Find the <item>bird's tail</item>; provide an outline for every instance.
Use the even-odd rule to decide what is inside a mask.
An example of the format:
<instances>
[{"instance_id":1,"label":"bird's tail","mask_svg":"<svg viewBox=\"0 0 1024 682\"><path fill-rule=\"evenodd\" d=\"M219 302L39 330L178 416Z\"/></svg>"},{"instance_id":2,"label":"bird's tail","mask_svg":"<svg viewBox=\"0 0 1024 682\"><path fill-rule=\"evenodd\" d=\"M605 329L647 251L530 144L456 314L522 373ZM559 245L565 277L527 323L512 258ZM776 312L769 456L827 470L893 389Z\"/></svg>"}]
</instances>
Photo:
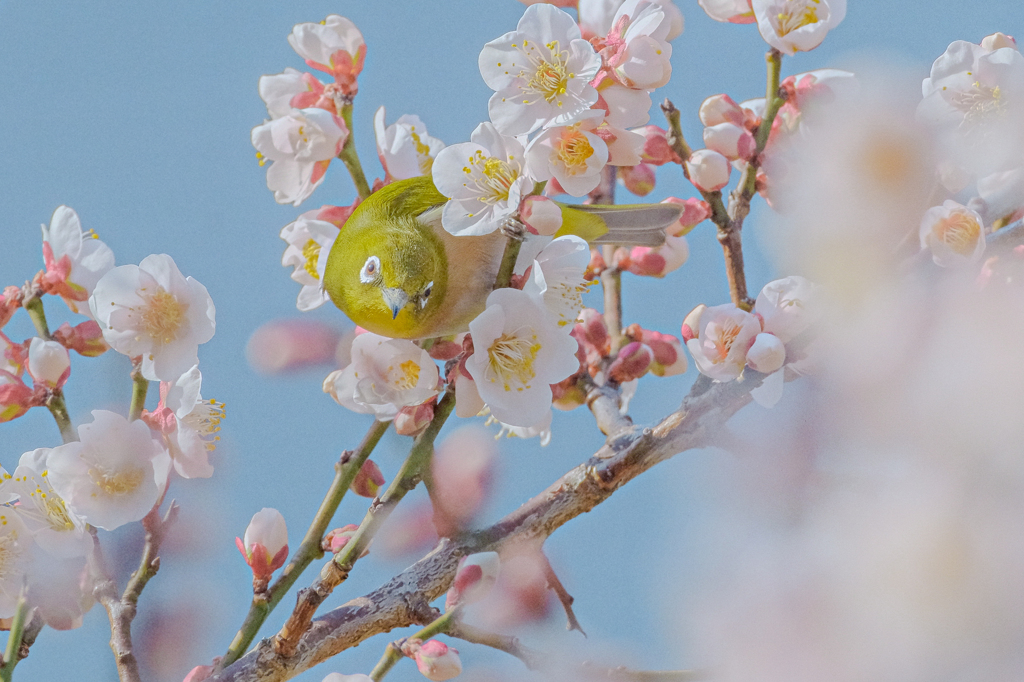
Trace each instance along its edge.
<instances>
[{"instance_id":1,"label":"bird's tail","mask_svg":"<svg viewBox=\"0 0 1024 682\"><path fill-rule=\"evenodd\" d=\"M675 204L636 204L632 205L573 205L570 210L582 212L572 222L577 224L574 234L582 226L580 223L588 223L593 232L586 237L591 244L606 244L644 246L654 247L662 245L665 241L665 229L679 219L683 212L683 207Z\"/></svg>"}]
</instances>

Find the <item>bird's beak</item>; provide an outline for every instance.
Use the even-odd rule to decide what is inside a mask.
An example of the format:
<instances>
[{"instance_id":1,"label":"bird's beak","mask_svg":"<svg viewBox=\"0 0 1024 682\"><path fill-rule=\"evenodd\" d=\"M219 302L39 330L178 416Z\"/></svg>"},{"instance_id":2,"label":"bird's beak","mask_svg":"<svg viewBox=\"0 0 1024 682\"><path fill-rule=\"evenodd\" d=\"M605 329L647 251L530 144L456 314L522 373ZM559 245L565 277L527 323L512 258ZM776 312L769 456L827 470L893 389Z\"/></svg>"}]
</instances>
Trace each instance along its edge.
<instances>
[{"instance_id":1,"label":"bird's beak","mask_svg":"<svg viewBox=\"0 0 1024 682\"><path fill-rule=\"evenodd\" d=\"M409 301L409 296L405 291L399 288L394 288L384 287L381 291L385 302L392 312L394 320L396 318L401 309L405 307Z\"/></svg>"}]
</instances>

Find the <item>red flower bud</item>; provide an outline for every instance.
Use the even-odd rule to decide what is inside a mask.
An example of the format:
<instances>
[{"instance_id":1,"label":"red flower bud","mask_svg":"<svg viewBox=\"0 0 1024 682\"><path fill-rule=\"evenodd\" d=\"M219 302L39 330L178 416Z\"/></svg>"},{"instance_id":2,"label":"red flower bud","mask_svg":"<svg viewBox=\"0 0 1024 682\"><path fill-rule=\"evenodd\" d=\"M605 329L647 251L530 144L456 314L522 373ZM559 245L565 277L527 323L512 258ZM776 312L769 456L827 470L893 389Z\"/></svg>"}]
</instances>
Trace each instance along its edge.
<instances>
[{"instance_id":1,"label":"red flower bud","mask_svg":"<svg viewBox=\"0 0 1024 682\"><path fill-rule=\"evenodd\" d=\"M350 489L355 494L372 499L376 497L381 487L385 482L385 478L377 465L372 460L367 459L363 464L353 480Z\"/></svg>"}]
</instances>

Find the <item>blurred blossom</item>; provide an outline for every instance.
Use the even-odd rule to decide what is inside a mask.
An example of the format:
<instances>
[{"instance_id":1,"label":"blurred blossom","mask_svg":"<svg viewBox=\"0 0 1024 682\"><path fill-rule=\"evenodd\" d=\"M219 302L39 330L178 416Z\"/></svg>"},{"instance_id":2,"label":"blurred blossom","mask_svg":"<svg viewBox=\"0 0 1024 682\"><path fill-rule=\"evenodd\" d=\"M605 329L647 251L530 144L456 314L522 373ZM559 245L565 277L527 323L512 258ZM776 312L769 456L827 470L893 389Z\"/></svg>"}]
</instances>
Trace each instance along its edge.
<instances>
[{"instance_id":1,"label":"blurred blossom","mask_svg":"<svg viewBox=\"0 0 1024 682\"><path fill-rule=\"evenodd\" d=\"M549 612L552 598L548 586L546 574L546 560L538 548L531 545L521 545L503 549L500 573L493 589L486 598L471 608L471 618L485 628L501 632L524 624L542 620Z\"/></svg>"},{"instance_id":2,"label":"blurred blossom","mask_svg":"<svg viewBox=\"0 0 1024 682\"><path fill-rule=\"evenodd\" d=\"M389 517L384 526L384 530L375 537L374 554L388 560L407 559L414 555L418 558L436 544L438 537L434 523L435 511L430 502L425 500L416 500L399 506Z\"/></svg>"},{"instance_id":3,"label":"blurred blossom","mask_svg":"<svg viewBox=\"0 0 1024 682\"><path fill-rule=\"evenodd\" d=\"M460 561L452 586L446 595L445 608L446 612L457 605L461 606L479 601L489 593L498 577L500 566L500 558L496 552L482 552L463 557Z\"/></svg>"},{"instance_id":4,"label":"blurred blossom","mask_svg":"<svg viewBox=\"0 0 1024 682\"><path fill-rule=\"evenodd\" d=\"M250 336L246 346L246 358L253 369L266 375L296 371L313 366L335 363L337 347L342 335L335 327L317 321L309 320L279 319L265 323Z\"/></svg>"},{"instance_id":5,"label":"blurred blossom","mask_svg":"<svg viewBox=\"0 0 1024 682\"><path fill-rule=\"evenodd\" d=\"M457 650L437 640L430 640L415 648L414 658L418 669L425 677L433 682L443 682L461 674L462 667Z\"/></svg>"},{"instance_id":6,"label":"blurred blossom","mask_svg":"<svg viewBox=\"0 0 1024 682\"><path fill-rule=\"evenodd\" d=\"M465 529L473 522L487 500L495 474L498 450L495 440L486 430L476 426L466 426L455 431L438 446L432 460L434 522L440 535L449 535Z\"/></svg>"},{"instance_id":7,"label":"blurred blossom","mask_svg":"<svg viewBox=\"0 0 1024 682\"><path fill-rule=\"evenodd\" d=\"M395 123L385 127L385 109L382 105L377 111L374 118L374 128L378 156L388 178L398 180L430 174L434 159L445 146L442 141L429 135L425 125L417 115L402 115Z\"/></svg>"},{"instance_id":8,"label":"blurred blossom","mask_svg":"<svg viewBox=\"0 0 1024 682\"><path fill-rule=\"evenodd\" d=\"M947 200L940 206L930 208L922 217L919 234L921 249L931 249L933 262L946 268L978 262L985 249L985 231L981 216L976 212L954 201Z\"/></svg>"},{"instance_id":9,"label":"blurred blossom","mask_svg":"<svg viewBox=\"0 0 1024 682\"><path fill-rule=\"evenodd\" d=\"M373 682L372 678L364 674L358 674L346 675L334 672L327 675L321 682Z\"/></svg>"},{"instance_id":10,"label":"blurred blossom","mask_svg":"<svg viewBox=\"0 0 1024 682\"><path fill-rule=\"evenodd\" d=\"M756 21L750 0L699 0L699 4L711 18L717 21L741 24L752 23Z\"/></svg>"}]
</instances>

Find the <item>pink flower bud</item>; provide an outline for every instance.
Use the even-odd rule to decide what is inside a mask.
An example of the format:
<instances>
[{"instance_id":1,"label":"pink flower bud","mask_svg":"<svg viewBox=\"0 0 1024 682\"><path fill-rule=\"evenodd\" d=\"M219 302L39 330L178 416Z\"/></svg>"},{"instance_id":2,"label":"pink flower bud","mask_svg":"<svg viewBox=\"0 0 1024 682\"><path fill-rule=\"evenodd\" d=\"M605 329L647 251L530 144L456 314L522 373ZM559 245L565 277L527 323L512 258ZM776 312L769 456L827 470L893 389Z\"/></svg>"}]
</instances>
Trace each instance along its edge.
<instances>
[{"instance_id":1,"label":"pink flower bud","mask_svg":"<svg viewBox=\"0 0 1024 682\"><path fill-rule=\"evenodd\" d=\"M691 182L699 189L707 192L719 190L728 183L731 171L731 166L727 158L718 152L708 149L702 149L692 153L686 164Z\"/></svg>"},{"instance_id":2,"label":"pink flower bud","mask_svg":"<svg viewBox=\"0 0 1024 682\"><path fill-rule=\"evenodd\" d=\"M612 267L621 270L626 270L629 266L629 259L630 251L624 247L617 247L612 254Z\"/></svg>"},{"instance_id":3,"label":"pink flower bud","mask_svg":"<svg viewBox=\"0 0 1024 682\"><path fill-rule=\"evenodd\" d=\"M579 317L582 330L582 341L586 344L591 346L603 356L610 352L610 335L602 313L592 308L582 308Z\"/></svg>"},{"instance_id":4,"label":"pink flower bud","mask_svg":"<svg viewBox=\"0 0 1024 682\"><path fill-rule=\"evenodd\" d=\"M462 344L451 341L441 340L433 344L427 352L433 359L445 362L458 356L462 351Z\"/></svg>"},{"instance_id":5,"label":"pink flower bud","mask_svg":"<svg viewBox=\"0 0 1024 682\"><path fill-rule=\"evenodd\" d=\"M622 348L608 369L608 376L621 384L643 376L649 369L654 357L653 352L647 345L637 342L631 342Z\"/></svg>"},{"instance_id":6,"label":"pink flower bud","mask_svg":"<svg viewBox=\"0 0 1024 682\"><path fill-rule=\"evenodd\" d=\"M250 336L246 348L246 357L251 367L260 373L269 374L292 372L312 366L333 363L341 335L335 328L320 322L308 320L282 319L269 322L261 326Z\"/></svg>"},{"instance_id":7,"label":"pink flower bud","mask_svg":"<svg viewBox=\"0 0 1024 682\"><path fill-rule=\"evenodd\" d=\"M648 125L633 131L642 134L646 140L640 157L645 163L658 166L671 162L677 163L681 161L667 141L667 132L656 125Z\"/></svg>"},{"instance_id":8,"label":"pink flower bud","mask_svg":"<svg viewBox=\"0 0 1024 682\"><path fill-rule=\"evenodd\" d=\"M359 526L352 524L348 524L340 528L329 531L324 538L321 544L321 548L325 551L329 551L333 554L339 553L351 540L358 530ZM360 556L360 558L368 554L370 550L366 549Z\"/></svg>"},{"instance_id":9,"label":"pink flower bud","mask_svg":"<svg viewBox=\"0 0 1024 682\"><path fill-rule=\"evenodd\" d=\"M658 376L671 376L683 373L688 369L688 362L680 341L677 337L653 331L641 329L638 340L650 347L654 355L650 370L654 374Z\"/></svg>"},{"instance_id":10,"label":"pink flower bud","mask_svg":"<svg viewBox=\"0 0 1024 682\"><path fill-rule=\"evenodd\" d=\"M394 420L395 431L400 435L415 436L422 432L429 425L433 418L435 405L434 401L429 401L422 404L404 407L400 409Z\"/></svg>"},{"instance_id":11,"label":"pink flower bud","mask_svg":"<svg viewBox=\"0 0 1024 682\"><path fill-rule=\"evenodd\" d=\"M655 186L655 174L653 169L649 164L642 163L635 166L625 166L619 168L618 178L630 193L639 196L645 196L651 192Z\"/></svg>"},{"instance_id":12,"label":"pink flower bud","mask_svg":"<svg viewBox=\"0 0 1024 682\"><path fill-rule=\"evenodd\" d=\"M492 436L481 428L467 427L455 431L438 446L431 463L434 482L434 490L431 497L434 505L434 523L439 535L450 535L464 528L473 521L489 494L497 457L497 448Z\"/></svg>"},{"instance_id":13,"label":"pink flower bud","mask_svg":"<svg viewBox=\"0 0 1024 682\"><path fill-rule=\"evenodd\" d=\"M667 234L673 236L686 236L696 225L711 217L711 207L705 200L694 198L680 199L676 197L670 197L660 202L675 204L684 206L684 210L678 221L666 229Z\"/></svg>"},{"instance_id":14,"label":"pink flower bud","mask_svg":"<svg viewBox=\"0 0 1024 682\"><path fill-rule=\"evenodd\" d=\"M447 593L445 605L446 612L457 605L461 606L476 602L487 596L497 579L500 565L499 555L495 552L482 552L461 558L452 588Z\"/></svg>"},{"instance_id":15,"label":"pink flower bud","mask_svg":"<svg viewBox=\"0 0 1024 682\"><path fill-rule=\"evenodd\" d=\"M752 157L756 149L756 143L753 135L745 127L729 122L725 122L713 126L705 127L703 135L706 147L718 152L730 160L747 159Z\"/></svg>"},{"instance_id":16,"label":"pink flower bud","mask_svg":"<svg viewBox=\"0 0 1024 682\"><path fill-rule=\"evenodd\" d=\"M283 565L288 554L287 531L284 518L278 510L271 508L264 508L253 516L244 534L244 540L236 537L236 544L253 572L254 578L267 579L278 568Z\"/></svg>"},{"instance_id":17,"label":"pink flower bud","mask_svg":"<svg viewBox=\"0 0 1024 682\"><path fill-rule=\"evenodd\" d=\"M753 343L747 353L747 365L753 369L764 374L770 374L781 368L785 361L786 355L785 347L781 340L769 333L760 333L755 338Z\"/></svg>"},{"instance_id":18,"label":"pink flower bud","mask_svg":"<svg viewBox=\"0 0 1024 682\"><path fill-rule=\"evenodd\" d=\"M599 249L595 248L591 250L591 259L584 273L584 279L590 281L598 277L606 269L607 265Z\"/></svg>"},{"instance_id":19,"label":"pink flower bud","mask_svg":"<svg viewBox=\"0 0 1024 682\"><path fill-rule=\"evenodd\" d=\"M685 237L666 236L666 242L660 247L635 247L631 250L627 270L635 275L651 276L660 278L682 266L689 258L689 248Z\"/></svg>"},{"instance_id":20,"label":"pink flower bud","mask_svg":"<svg viewBox=\"0 0 1024 682\"><path fill-rule=\"evenodd\" d=\"M385 482L385 478L377 465L372 460L367 459L363 464L350 486L350 490L355 494L372 499L378 495L381 487Z\"/></svg>"},{"instance_id":21,"label":"pink flower bud","mask_svg":"<svg viewBox=\"0 0 1024 682\"><path fill-rule=\"evenodd\" d=\"M724 93L707 98L699 108L699 117L704 126L713 126L721 123L728 122L744 126L745 114L742 108L730 97Z\"/></svg>"},{"instance_id":22,"label":"pink flower bud","mask_svg":"<svg viewBox=\"0 0 1024 682\"><path fill-rule=\"evenodd\" d=\"M575 375L557 384L552 385L552 406L557 409L564 411L570 411L586 403L586 392L579 386L578 379L578 375ZM581 364L586 362L585 358Z\"/></svg>"},{"instance_id":23,"label":"pink flower bud","mask_svg":"<svg viewBox=\"0 0 1024 682\"><path fill-rule=\"evenodd\" d=\"M559 205L547 197L541 196L529 196L521 203L520 218L525 224L539 235L546 236L554 235L561 227L563 218Z\"/></svg>"},{"instance_id":24,"label":"pink flower bud","mask_svg":"<svg viewBox=\"0 0 1024 682\"><path fill-rule=\"evenodd\" d=\"M688 342L690 339L698 337L702 313L707 309L707 305L701 304L688 313L682 324L681 332L684 342Z\"/></svg>"},{"instance_id":25,"label":"pink flower bud","mask_svg":"<svg viewBox=\"0 0 1024 682\"><path fill-rule=\"evenodd\" d=\"M211 677L216 667L215 665L202 665L194 667L184 678L183 682L201 682Z\"/></svg>"},{"instance_id":26,"label":"pink flower bud","mask_svg":"<svg viewBox=\"0 0 1024 682\"><path fill-rule=\"evenodd\" d=\"M28 371L35 383L52 389L61 387L66 381L70 372L70 359L66 348L56 341L48 341L35 336L30 342L28 357Z\"/></svg>"},{"instance_id":27,"label":"pink flower bud","mask_svg":"<svg viewBox=\"0 0 1024 682\"><path fill-rule=\"evenodd\" d=\"M983 38L980 44L982 48L990 52L999 49L1008 47L1014 49L1018 49L1014 37L998 32Z\"/></svg>"},{"instance_id":28,"label":"pink flower bud","mask_svg":"<svg viewBox=\"0 0 1024 682\"><path fill-rule=\"evenodd\" d=\"M67 322L63 323L53 334L53 339L58 342L66 348L86 357L96 357L110 349L103 338L101 329L97 322L89 320L73 327Z\"/></svg>"},{"instance_id":29,"label":"pink flower bud","mask_svg":"<svg viewBox=\"0 0 1024 682\"><path fill-rule=\"evenodd\" d=\"M437 640L429 640L421 645L413 656L420 672L428 679L434 682L442 682L453 678L461 674L462 670L461 662L456 649L452 648Z\"/></svg>"},{"instance_id":30,"label":"pink flower bud","mask_svg":"<svg viewBox=\"0 0 1024 682\"><path fill-rule=\"evenodd\" d=\"M7 286L0 295L0 328L6 325L15 312L21 305L23 297L21 289L15 286Z\"/></svg>"}]
</instances>

